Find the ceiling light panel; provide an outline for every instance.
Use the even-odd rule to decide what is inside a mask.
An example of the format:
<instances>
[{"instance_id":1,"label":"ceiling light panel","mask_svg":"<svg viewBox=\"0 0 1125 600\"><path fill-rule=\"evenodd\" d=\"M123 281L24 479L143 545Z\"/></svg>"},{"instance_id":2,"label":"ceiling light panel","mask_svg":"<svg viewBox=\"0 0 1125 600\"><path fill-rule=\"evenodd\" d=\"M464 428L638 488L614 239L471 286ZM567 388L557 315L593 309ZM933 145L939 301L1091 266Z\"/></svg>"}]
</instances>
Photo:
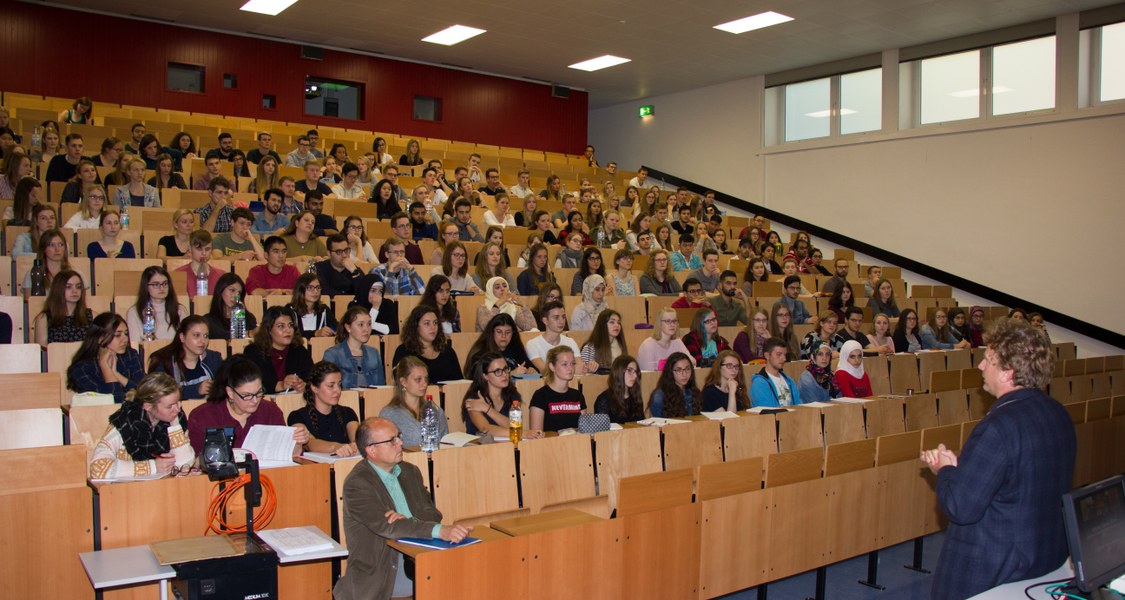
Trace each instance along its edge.
<instances>
[{"instance_id":1,"label":"ceiling light panel","mask_svg":"<svg viewBox=\"0 0 1125 600\"><path fill-rule=\"evenodd\" d=\"M486 30L460 25L454 25L444 30L440 31L422 39L422 41L443 45L451 46L486 32Z\"/></svg>"},{"instance_id":2,"label":"ceiling light panel","mask_svg":"<svg viewBox=\"0 0 1125 600\"><path fill-rule=\"evenodd\" d=\"M735 34L739 34L787 22L793 20L793 18L773 11L770 11L714 26L714 28L729 32Z\"/></svg>"},{"instance_id":3,"label":"ceiling light panel","mask_svg":"<svg viewBox=\"0 0 1125 600\"><path fill-rule=\"evenodd\" d=\"M591 72L630 62L632 60L611 55L606 55L570 65L569 68Z\"/></svg>"},{"instance_id":4,"label":"ceiling light panel","mask_svg":"<svg viewBox=\"0 0 1125 600\"><path fill-rule=\"evenodd\" d=\"M286 9L298 0L249 0L239 10L275 16Z\"/></svg>"}]
</instances>

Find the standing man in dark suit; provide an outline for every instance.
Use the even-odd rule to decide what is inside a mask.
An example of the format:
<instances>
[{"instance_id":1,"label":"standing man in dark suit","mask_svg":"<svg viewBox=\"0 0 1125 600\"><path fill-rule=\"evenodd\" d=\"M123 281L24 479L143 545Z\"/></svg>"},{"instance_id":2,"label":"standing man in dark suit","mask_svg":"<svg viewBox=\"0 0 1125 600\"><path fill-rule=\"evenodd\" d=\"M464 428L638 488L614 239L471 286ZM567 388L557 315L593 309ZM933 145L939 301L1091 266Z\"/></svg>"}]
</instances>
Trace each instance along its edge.
<instances>
[{"instance_id":1,"label":"standing man in dark suit","mask_svg":"<svg viewBox=\"0 0 1125 600\"><path fill-rule=\"evenodd\" d=\"M410 597L413 593L411 581L404 574L402 556L385 544L386 540L406 537L437 538L456 543L462 541L470 531L463 526L441 526L441 513L434 507L417 466L403 462L402 437L395 423L380 417L364 420L356 432L356 445L365 460L355 465L345 482L343 494L344 527L349 550L348 570L333 589L335 600L382 600L394 597Z\"/></svg>"},{"instance_id":2,"label":"standing man in dark suit","mask_svg":"<svg viewBox=\"0 0 1125 600\"><path fill-rule=\"evenodd\" d=\"M1068 554L1061 510L1061 496L1071 488L1076 452L1075 430L1067 411L1055 400L1043 392L1053 375L1055 358L1046 336L1025 322L1004 318L985 333L986 353L978 368L983 372L984 389L998 398L985 417L974 429L958 457L943 446L922 452L922 459L937 476L936 489L939 503L950 522L935 572L933 600L964 599L1004 583L1042 576L1059 567Z\"/></svg>"}]
</instances>

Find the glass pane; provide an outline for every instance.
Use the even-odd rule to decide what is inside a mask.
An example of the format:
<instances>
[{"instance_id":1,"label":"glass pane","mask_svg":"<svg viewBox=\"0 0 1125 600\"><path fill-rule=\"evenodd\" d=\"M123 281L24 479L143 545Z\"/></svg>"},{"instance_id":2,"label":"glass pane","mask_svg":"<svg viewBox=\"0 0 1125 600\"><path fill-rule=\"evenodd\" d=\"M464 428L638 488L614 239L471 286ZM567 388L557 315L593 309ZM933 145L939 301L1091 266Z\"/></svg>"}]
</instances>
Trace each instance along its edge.
<instances>
[{"instance_id":1,"label":"glass pane","mask_svg":"<svg viewBox=\"0 0 1125 600\"><path fill-rule=\"evenodd\" d=\"M793 141L828 136L830 132L830 80L825 78L816 80L787 85L785 91L785 141Z\"/></svg>"},{"instance_id":2,"label":"glass pane","mask_svg":"<svg viewBox=\"0 0 1125 600\"><path fill-rule=\"evenodd\" d=\"M881 129L881 67L870 70L842 75L840 79L841 93L841 119L840 128L841 134L847 134Z\"/></svg>"},{"instance_id":3,"label":"glass pane","mask_svg":"<svg viewBox=\"0 0 1125 600\"><path fill-rule=\"evenodd\" d=\"M311 77L306 77L305 90L305 114L358 120L362 118L363 84L357 83Z\"/></svg>"},{"instance_id":4,"label":"glass pane","mask_svg":"<svg viewBox=\"0 0 1125 600\"><path fill-rule=\"evenodd\" d=\"M201 66L191 65L176 63L168 63L167 72L167 89L172 90L200 93L204 91L205 72L205 68Z\"/></svg>"},{"instance_id":5,"label":"glass pane","mask_svg":"<svg viewBox=\"0 0 1125 600\"><path fill-rule=\"evenodd\" d=\"M921 124L934 123L979 117L979 102L980 60L979 51L975 50L967 52L923 60L921 64Z\"/></svg>"},{"instance_id":6,"label":"glass pane","mask_svg":"<svg viewBox=\"0 0 1125 600\"><path fill-rule=\"evenodd\" d=\"M1101 84L1100 101L1107 101L1125 98L1125 22L1102 27L1102 37L1100 53L1101 61Z\"/></svg>"},{"instance_id":7,"label":"glass pane","mask_svg":"<svg viewBox=\"0 0 1125 600\"><path fill-rule=\"evenodd\" d=\"M1051 36L1022 42L998 46L993 49L993 62L992 111L994 115L1017 113L1053 108L1055 104L1055 37Z\"/></svg>"}]
</instances>

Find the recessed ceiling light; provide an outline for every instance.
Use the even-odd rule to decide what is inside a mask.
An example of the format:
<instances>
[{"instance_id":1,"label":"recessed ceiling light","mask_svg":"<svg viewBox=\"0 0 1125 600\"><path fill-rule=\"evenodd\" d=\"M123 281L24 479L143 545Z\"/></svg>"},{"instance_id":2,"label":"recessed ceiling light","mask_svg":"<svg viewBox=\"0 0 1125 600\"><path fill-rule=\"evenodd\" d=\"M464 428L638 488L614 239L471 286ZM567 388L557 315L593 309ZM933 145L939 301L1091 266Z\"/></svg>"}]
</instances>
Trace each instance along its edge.
<instances>
[{"instance_id":1,"label":"recessed ceiling light","mask_svg":"<svg viewBox=\"0 0 1125 600\"><path fill-rule=\"evenodd\" d=\"M460 25L454 25L444 30L440 31L422 39L422 41L449 46L456 44L486 32L486 30Z\"/></svg>"},{"instance_id":2,"label":"recessed ceiling light","mask_svg":"<svg viewBox=\"0 0 1125 600\"><path fill-rule=\"evenodd\" d=\"M286 9L298 0L249 0L239 9L245 11L252 12L275 16Z\"/></svg>"},{"instance_id":3,"label":"recessed ceiling light","mask_svg":"<svg viewBox=\"0 0 1125 600\"><path fill-rule=\"evenodd\" d=\"M775 25L793 20L793 18L773 11L770 11L714 26L714 28L736 34L740 34L746 32Z\"/></svg>"},{"instance_id":4,"label":"recessed ceiling light","mask_svg":"<svg viewBox=\"0 0 1125 600\"><path fill-rule=\"evenodd\" d=\"M632 60L611 55L605 55L603 56L591 59L570 65L569 68L587 71L590 72L626 63Z\"/></svg>"}]
</instances>

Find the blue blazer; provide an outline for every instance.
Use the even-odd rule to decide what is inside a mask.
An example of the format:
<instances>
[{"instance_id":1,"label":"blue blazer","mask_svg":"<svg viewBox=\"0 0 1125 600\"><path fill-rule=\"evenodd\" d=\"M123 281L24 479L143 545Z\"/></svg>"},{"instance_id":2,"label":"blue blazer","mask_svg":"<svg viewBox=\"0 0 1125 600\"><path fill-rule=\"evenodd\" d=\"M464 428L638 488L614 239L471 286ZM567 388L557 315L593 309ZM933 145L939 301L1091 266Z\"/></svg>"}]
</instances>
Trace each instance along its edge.
<instances>
[{"instance_id":1,"label":"blue blazer","mask_svg":"<svg viewBox=\"0 0 1125 600\"><path fill-rule=\"evenodd\" d=\"M324 359L337 365L343 373L341 384L343 389L350 389L357 386L358 374L346 341L329 348L324 355ZM369 385L386 385L385 372L380 353L376 348L364 344L363 353L359 372L363 373Z\"/></svg>"}]
</instances>

